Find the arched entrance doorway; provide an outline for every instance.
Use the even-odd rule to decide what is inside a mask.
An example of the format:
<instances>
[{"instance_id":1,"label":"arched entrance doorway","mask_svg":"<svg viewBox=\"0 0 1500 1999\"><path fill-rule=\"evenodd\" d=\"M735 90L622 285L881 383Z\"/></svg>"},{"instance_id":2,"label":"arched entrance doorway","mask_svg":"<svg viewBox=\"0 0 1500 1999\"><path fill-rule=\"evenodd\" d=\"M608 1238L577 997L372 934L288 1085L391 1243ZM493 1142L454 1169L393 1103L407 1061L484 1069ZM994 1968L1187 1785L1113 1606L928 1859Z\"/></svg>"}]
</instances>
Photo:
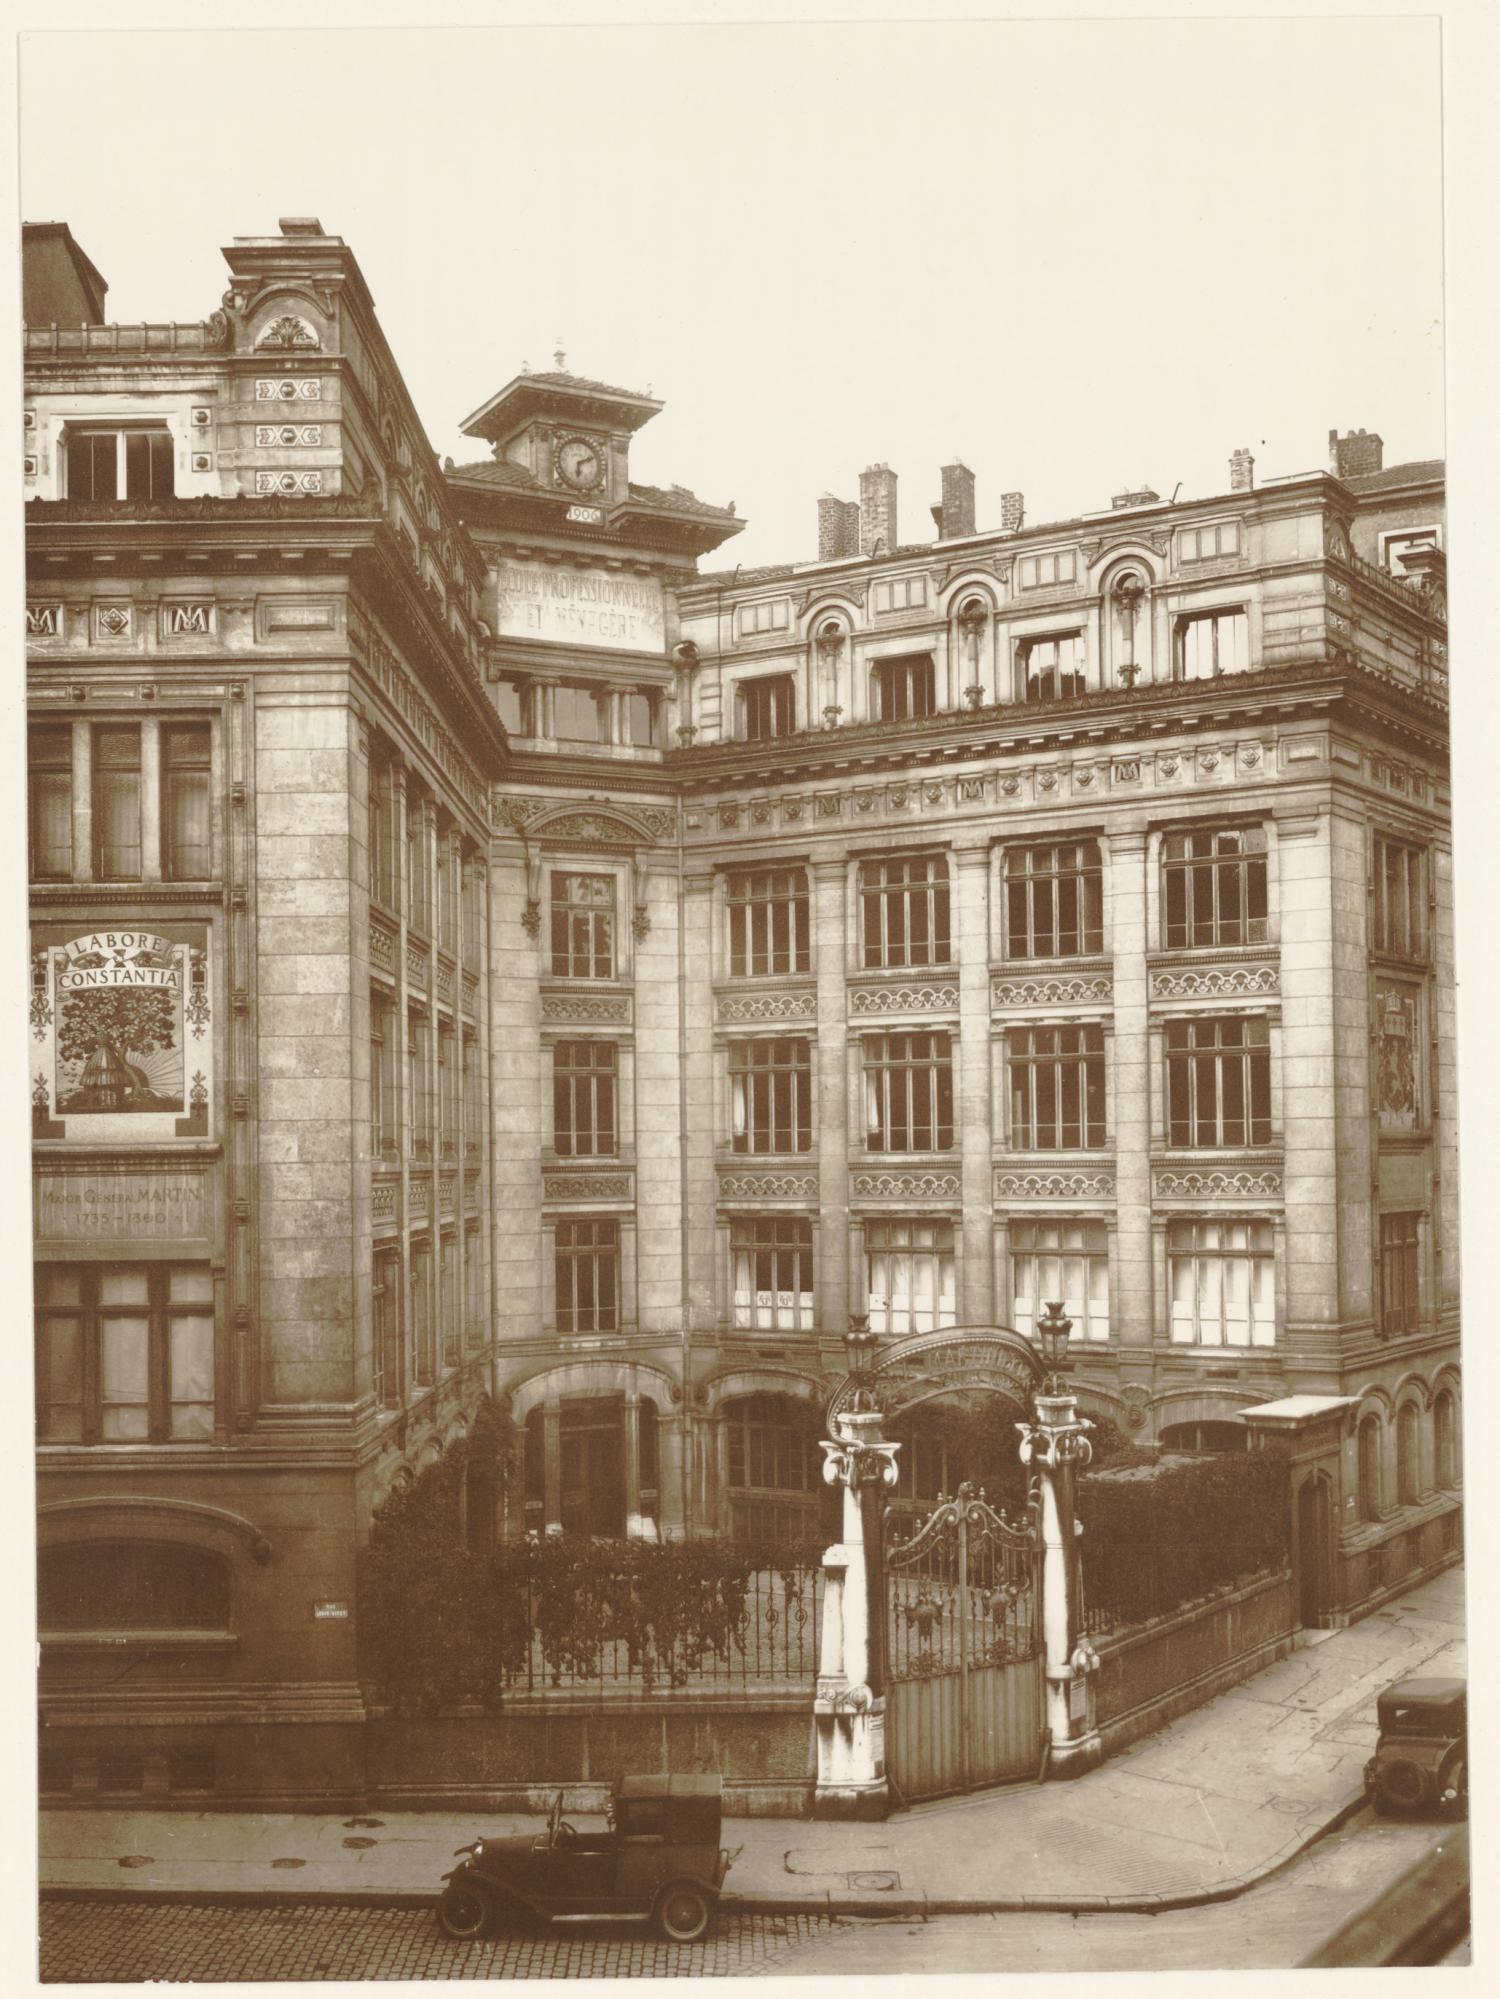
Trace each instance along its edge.
<instances>
[{"instance_id":1,"label":"arched entrance doorway","mask_svg":"<svg viewBox=\"0 0 1500 1999\"><path fill-rule=\"evenodd\" d=\"M830 1428L862 1388L882 1410L885 1435L902 1443L898 1492L886 1509L879 1546L869 1553L880 1565L885 1606L885 1757L891 1786L908 1802L1037 1775L1043 1740L1043 1650L1039 1537L1018 1455L1016 1425L1027 1416L1043 1369L1029 1342L1011 1329L979 1326L916 1335L885 1347L862 1377L841 1382L829 1406Z\"/></svg>"},{"instance_id":2,"label":"arched entrance doorway","mask_svg":"<svg viewBox=\"0 0 1500 1999\"><path fill-rule=\"evenodd\" d=\"M1331 1607L1330 1592L1332 1569L1332 1511L1329 1480L1321 1474L1308 1477L1299 1489L1297 1501L1297 1550L1300 1623L1306 1628L1325 1625Z\"/></svg>"}]
</instances>

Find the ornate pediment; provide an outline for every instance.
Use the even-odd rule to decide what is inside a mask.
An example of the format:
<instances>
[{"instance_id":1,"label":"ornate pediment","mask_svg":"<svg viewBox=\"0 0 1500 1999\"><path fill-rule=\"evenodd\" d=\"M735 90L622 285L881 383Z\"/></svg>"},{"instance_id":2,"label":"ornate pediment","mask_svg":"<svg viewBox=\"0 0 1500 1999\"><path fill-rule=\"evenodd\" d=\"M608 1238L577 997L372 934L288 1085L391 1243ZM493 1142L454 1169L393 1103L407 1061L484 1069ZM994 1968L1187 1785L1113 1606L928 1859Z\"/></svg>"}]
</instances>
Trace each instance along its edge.
<instances>
[{"instance_id":1,"label":"ornate pediment","mask_svg":"<svg viewBox=\"0 0 1500 1999\"><path fill-rule=\"evenodd\" d=\"M560 844L589 847L628 848L650 846L673 835L677 819L671 807L602 805L582 807L572 803L542 799L500 797L495 801L500 821L531 837Z\"/></svg>"}]
</instances>

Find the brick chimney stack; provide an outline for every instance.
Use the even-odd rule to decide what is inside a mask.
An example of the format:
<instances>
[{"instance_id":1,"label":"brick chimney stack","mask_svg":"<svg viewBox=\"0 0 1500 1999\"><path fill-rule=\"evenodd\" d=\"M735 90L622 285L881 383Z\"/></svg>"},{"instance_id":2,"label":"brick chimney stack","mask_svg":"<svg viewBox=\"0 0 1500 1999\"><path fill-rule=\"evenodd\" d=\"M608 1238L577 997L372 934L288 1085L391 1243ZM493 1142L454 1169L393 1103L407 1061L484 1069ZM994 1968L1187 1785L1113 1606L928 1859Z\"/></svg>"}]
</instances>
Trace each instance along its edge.
<instances>
[{"instance_id":1,"label":"brick chimney stack","mask_svg":"<svg viewBox=\"0 0 1500 1999\"><path fill-rule=\"evenodd\" d=\"M976 531L975 476L960 460L941 467L942 495L941 504L933 509L939 539L945 541L974 535Z\"/></svg>"},{"instance_id":2,"label":"brick chimney stack","mask_svg":"<svg viewBox=\"0 0 1500 1999\"><path fill-rule=\"evenodd\" d=\"M1006 492L1001 495L1002 514L1001 527L1003 532L1018 532L1024 524L1024 495L1020 492Z\"/></svg>"},{"instance_id":3,"label":"brick chimney stack","mask_svg":"<svg viewBox=\"0 0 1500 1999\"><path fill-rule=\"evenodd\" d=\"M857 555L860 551L860 508L857 503L844 501L825 493L818 501L818 561L829 561Z\"/></svg>"},{"instance_id":4,"label":"brick chimney stack","mask_svg":"<svg viewBox=\"0 0 1500 1999\"><path fill-rule=\"evenodd\" d=\"M1240 448L1233 453L1230 460L1230 492L1248 492L1253 490L1254 459L1248 448Z\"/></svg>"},{"instance_id":5,"label":"brick chimney stack","mask_svg":"<svg viewBox=\"0 0 1500 1999\"><path fill-rule=\"evenodd\" d=\"M1116 510L1130 509L1140 507L1158 502L1161 496L1153 489L1144 486L1112 496L1112 508Z\"/></svg>"},{"instance_id":6,"label":"brick chimney stack","mask_svg":"<svg viewBox=\"0 0 1500 1999\"><path fill-rule=\"evenodd\" d=\"M892 554L897 546L897 476L883 461L867 468L860 474L860 555Z\"/></svg>"},{"instance_id":7,"label":"brick chimney stack","mask_svg":"<svg viewBox=\"0 0 1500 1999\"><path fill-rule=\"evenodd\" d=\"M1383 468L1383 440L1379 435L1360 429L1340 437L1338 430L1329 430L1330 469L1334 476L1345 480L1379 473Z\"/></svg>"}]
</instances>

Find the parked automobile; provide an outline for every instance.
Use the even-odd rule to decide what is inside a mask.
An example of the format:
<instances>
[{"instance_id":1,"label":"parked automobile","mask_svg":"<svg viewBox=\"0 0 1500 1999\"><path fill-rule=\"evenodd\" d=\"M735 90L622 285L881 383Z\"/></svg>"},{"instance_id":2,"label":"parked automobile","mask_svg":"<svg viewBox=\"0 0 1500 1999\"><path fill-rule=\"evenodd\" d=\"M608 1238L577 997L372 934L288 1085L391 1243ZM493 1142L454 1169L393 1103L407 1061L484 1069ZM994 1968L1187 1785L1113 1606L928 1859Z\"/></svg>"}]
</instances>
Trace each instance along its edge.
<instances>
[{"instance_id":1,"label":"parked automobile","mask_svg":"<svg viewBox=\"0 0 1500 1999\"><path fill-rule=\"evenodd\" d=\"M606 1832L581 1834L563 1820L563 1792L557 1792L544 1833L481 1839L455 1851L462 1863L447 1875L436 1911L439 1927L451 1938L481 1937L494 1923L522 1916L641 1914L651 1916L661 1936L676 1942L695 1942L708 1932L732 1855L721 1849L722 1787L719 1776L626 1776L615 1784Z\"/></svg>"},{"instance_id":2,"label":"parked automobile","mask_svg":"<svg viewBox=\"0 0 1500 1999\"><path fill-rule=\"evenodd\" d=\"M1401 1815L1440 1805L1462 1810L1467 1806L1466 1681L1455 1678L1412 1678L1395 1682L1378 1697L1379 1734L1376 1749L1364 1770L1366 1792L1380 1812Z\"/></svg>"}]
</instances>

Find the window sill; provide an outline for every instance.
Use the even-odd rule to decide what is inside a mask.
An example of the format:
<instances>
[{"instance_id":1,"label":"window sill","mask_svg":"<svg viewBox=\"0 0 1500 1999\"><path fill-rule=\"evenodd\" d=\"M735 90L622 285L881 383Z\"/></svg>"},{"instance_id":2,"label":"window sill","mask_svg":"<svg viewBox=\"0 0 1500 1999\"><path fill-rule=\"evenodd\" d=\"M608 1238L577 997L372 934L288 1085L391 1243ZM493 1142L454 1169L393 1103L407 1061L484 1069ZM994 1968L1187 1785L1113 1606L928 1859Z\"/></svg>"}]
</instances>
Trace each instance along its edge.
<instances>
[{"instance_id":1,"label":"window sill","mask_svg":"<svg viewBox=\"0 0 1500 1999\"><path fill-rule=\"evenodd\" d=\"M40 1632L40 1646L49 1651L132 1651L189 1650L203 1652L227 1652L237 1649L240 1641L236 1634L224 1631L185 1628L161 1630L87 1631Z\"/></svg>"}]
</instances>

